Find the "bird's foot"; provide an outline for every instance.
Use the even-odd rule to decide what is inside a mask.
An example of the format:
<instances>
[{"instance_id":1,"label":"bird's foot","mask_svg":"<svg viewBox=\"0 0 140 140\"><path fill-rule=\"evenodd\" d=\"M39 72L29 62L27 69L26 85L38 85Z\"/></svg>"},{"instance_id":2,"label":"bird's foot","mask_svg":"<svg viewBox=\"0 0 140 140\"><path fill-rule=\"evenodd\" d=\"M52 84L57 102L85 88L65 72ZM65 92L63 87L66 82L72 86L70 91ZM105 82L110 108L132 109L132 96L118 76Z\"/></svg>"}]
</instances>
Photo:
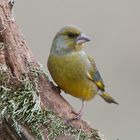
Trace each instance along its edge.
<instances>
[{"instance_id":1,"label":"bird's foot","mask_svg":"<svg viewBox=\"0 0 140 140\"><path fill-rule=\"evenodd\" d=\"M77 120L81 119L82 116L84 112L84 103L85 103L82 99L82 104L81 108L78 113L72 110L71 111L74 115L75 113L75 117L74 117L70 119L65 121L66 125L67 124L75 120Z\"/></svg>"},{"instance_id":2,"label":"bird's foot","mask_svg":"<svg viewBox=\"0 0 140 140\"><path fill-rule=\"evenodd\" d=\"M58 93L62 92L61 91L61 88L59 86L55 86L51 81L51 85L52 89Z\"/></svg>"},{"instance_id":3,"label":"bird's foot","mask_svg":"<svg viewBox=\"0 0 140 140\"><path fill-rule=\"evenodd\" d=\"M78 112L76 112L72 110L72 113L76 115L72 118L65 121L66 124L68 124L73 121L81 119L81 118L83 115L84 111L82 109Z\"/></svg>"},{"instance_id":4,"label":"bird's foot","mask_svg":"<svg viewBox=\"0 0 140 140\"><path fill-rule=\"evenodd\" d=\"M74 120L78 120L82 117L84 112L82 108L78 113L76 112L74 112L76 116L72 119Z\"/></svg>"}]
</instances>

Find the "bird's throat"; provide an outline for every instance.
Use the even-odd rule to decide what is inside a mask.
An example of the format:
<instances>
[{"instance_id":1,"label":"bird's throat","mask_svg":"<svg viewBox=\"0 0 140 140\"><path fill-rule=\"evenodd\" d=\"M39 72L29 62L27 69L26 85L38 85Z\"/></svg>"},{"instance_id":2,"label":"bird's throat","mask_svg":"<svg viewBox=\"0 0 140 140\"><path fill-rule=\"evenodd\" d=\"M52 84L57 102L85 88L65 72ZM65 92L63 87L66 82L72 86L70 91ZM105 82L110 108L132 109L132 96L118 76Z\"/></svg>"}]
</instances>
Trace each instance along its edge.
<instances>
[{"instance_id":1,"label":"bird's throat","mask_svg":"<svg viewBox=\"0 0 140 140\"><path fill-rule=\"evenodd\" d=\"M76 52L77 51L81 51L84 47L86 45L82 44L76 44L75 47Z\"/></svg>"}]
</instances>

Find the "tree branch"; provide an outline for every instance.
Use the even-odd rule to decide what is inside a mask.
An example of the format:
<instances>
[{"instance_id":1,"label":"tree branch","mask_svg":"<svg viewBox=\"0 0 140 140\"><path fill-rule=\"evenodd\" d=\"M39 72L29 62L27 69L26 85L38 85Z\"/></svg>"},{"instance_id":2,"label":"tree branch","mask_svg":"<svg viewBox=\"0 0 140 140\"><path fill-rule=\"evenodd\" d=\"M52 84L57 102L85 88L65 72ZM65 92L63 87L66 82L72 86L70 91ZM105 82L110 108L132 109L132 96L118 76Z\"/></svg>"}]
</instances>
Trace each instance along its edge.
<instances>
[{"instance_id":1,"label":"tree branch","mask_svg":"<svg viewBox=\"0 0 140 140\"><path fill-rule=\"evenodd\" d=\"M13 87L17 89L21 87L23 79L23 75L29 76L28 77L33 83L33 85L38 87L37 88L38 89L37 93L39 98L40 96L41 102L40 100L41 109L45 110L47 108L52 111L65 120L69 119L74 117L74 114L72 113L74 110L70 105L60 94L60 93L59 89L54 86L48 79L44 73L43 72L38 74L37 81L37 85L34 81L34 75L28 75L27 72L30 67L32 64L32 68L39 69L41 69L39 65L32 54L30 50L27 46L26 42L15 20L13 20L12 13L11 14L13 5L9 4L9 0L1 0L0 3L0 44L1 42L0 49L0 62L1 68L3 71L1 73L7 75L2 79L9 79L4 81L4 80L0 81L1 87L1 89L5 85L9 85L10 88ZM11 124L13 124L13 120L11 117L10 121L6 119L6 120L2 121L0 129L3 131L7 130L6 131L6 135L15 136L11 139L15 140L20 139L35 140L34 134L33 134L29 128L28 124L24 124L22 123L22 119L17 120L21 127L20 133L21 135L19 139L19 134L17 137L17 133L14 133ZM78 130L78 129L84 131L87 135L92 133L96 131L95 130L89 126L86 122L80 119L80 120L73 121L70 125ZM40 125L40 129L43 130L43 136L47 139L50 132L46 129L48 127L42 123L37 124ZM97 134L94 134L93 140L101 140L100 136L98 136L98 132ZM3 133L0 133L0 136L3 137ZM3 69L5 68L2 66L6 66L7 69ZM2 111L1 109L1 115L2 113L3 109ZM5 103L0 103L0 104L4 104ZM67 138L64 139L68 139L68 136ZM7 92L4 93L7 94ZM2 140L1 137L0 140ZM4 78L7 77L9 78ZM24 121L27 122L29 121Z\"/></svg>"}]
</instances>

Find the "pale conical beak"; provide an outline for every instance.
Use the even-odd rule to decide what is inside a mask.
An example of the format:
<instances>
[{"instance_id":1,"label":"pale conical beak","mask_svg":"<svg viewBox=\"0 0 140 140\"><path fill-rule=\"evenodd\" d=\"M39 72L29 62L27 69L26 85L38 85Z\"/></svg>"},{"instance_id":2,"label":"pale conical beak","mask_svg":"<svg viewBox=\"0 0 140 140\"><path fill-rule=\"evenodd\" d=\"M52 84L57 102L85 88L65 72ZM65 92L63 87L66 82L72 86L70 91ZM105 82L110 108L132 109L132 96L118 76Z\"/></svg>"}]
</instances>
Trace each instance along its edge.
<instances>
[{"instance_id":1,"label":"pale conical beak","mask_svg":"<svg viewBox=\"0 0 140 140\"><path fill-rule=\"evenodd\" d=\"M86 35L83 33L81 33L76 39L76 44L80 44L90 41L90 38Z\"/></svg>"}]
</instances>

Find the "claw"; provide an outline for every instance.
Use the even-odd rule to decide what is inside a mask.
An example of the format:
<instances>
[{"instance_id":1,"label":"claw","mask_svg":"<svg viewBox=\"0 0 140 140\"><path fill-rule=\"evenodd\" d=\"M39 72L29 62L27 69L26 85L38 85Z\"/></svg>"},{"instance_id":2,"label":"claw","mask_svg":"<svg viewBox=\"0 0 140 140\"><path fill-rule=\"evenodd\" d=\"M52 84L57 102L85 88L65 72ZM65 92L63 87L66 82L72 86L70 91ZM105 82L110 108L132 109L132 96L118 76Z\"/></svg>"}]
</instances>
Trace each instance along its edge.
<instances>
[{"instance_id":1,"label":"claw","mask_svg":"<svg viewBox=\"0 0 140 140\"><path fill-rule=\"evenodd\" d=\"M77 120L81 119L82 115L83 117L84 109L84 103L85 103L82 99L82 104L81 108L78 113L77 113L73 111L72 111L75 115L76 113L76 116L70 119L65 121L66 125L67 124L75 120Z\"/></svg>"}]
</instances>

